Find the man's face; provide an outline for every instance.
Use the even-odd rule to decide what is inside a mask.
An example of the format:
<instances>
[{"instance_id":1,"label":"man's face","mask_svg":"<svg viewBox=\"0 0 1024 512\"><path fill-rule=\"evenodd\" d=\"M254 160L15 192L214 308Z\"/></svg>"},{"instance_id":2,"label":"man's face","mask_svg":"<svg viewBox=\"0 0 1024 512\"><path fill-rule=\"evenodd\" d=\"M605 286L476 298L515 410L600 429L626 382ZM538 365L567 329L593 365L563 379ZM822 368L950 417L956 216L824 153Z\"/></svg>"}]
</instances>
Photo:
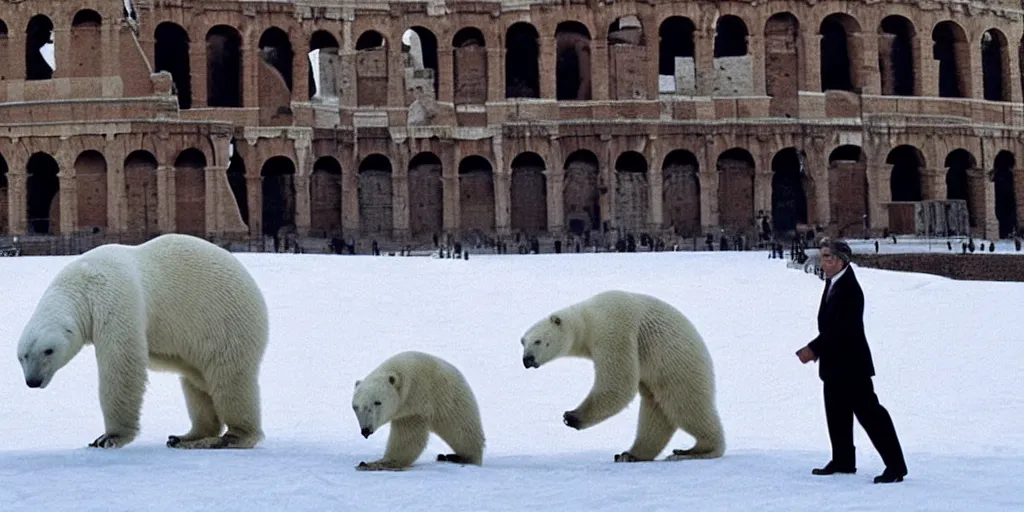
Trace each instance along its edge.
<instances>
[{"instance_id":1,"label":"man's face","mask_svg":"<svg viewBox=\"0 0 1024 512\"><path fill-rule=\"evenodd\" d=\"M835 256L829 248L825 247L820 249L820 253L821 267L826 277L830 279L840 271L843 267L843 261L839 258Z\"/></svg>"}]
</instances>

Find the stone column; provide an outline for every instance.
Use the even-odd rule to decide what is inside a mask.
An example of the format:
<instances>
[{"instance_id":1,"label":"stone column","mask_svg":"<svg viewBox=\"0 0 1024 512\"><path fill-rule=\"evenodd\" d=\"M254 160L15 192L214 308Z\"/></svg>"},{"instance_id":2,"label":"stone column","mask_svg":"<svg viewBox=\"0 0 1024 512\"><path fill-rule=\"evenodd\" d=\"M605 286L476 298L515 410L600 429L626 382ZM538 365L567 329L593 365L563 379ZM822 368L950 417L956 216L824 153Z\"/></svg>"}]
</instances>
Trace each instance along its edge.
<instances>
[{"instance_id":1,"label":"stone column","mask_svg":"<svg viewBox=\"0 0 1024 512\"><path fill-rule=\"evenodd\" d=\"M225 201L223 201L225 192L230 193L230 190L224 190L227 183L226 178L227 166L208 166L204 169L205 187L205 225L207 234L218 234L223 233Z\"/></svg>"},{"instance_id":2,"label":"stone column","mask_svg":"<svg viewBox=\"0 0 1024 512\"><path fill-rule=\"evenodd\" d=\"M491 147L494 158L494 171L493 180L495 203L495 218L496 234L500 236L510 235L511 231L511 169L505 164L504 144L503 135L499 132L491 138Z\"/></svg>"},{"instance_id":3,"label":"stone column","mask_svg":"<svg viewBox=\"0 0 1024 512\"><path fill-rule=\"evenodd\" d=\"M65 170L70 168L62 163L60 172L58 173L59 185L60 210L59 234L72 234L77 228L77 181L75 177L73 168L69 174ZM50 229L53 230L52 224Z\"/></svg>"},{"instance_id":4,"label":"stone column","mask_svg":"<svg viewBox=\"0 0 1024 512\"><path fill-rule=\"evenodd\" d=\"M11 165L7 174L8 184L8 232L13 235L27 233L27 174L24 169L24 165L13 166L13 162L9 162Z\"/></svg>"},{"instance_id":5,"label":"stone column","mask_svg":"<svg viewBox=\"0 0 1024 512\"><path fill-rule=\"evenodd\" d=\"M443 42L439 41L438 48L438 70L439 78L437 96L439 102L448 103L453 102L454 86L454 61L450 41Z\"/></svg>"},{"instance_id":6,"label":"stone column","mask_svg":"<svg viewBox=\"0 0 1024 512\"><path fill-rule=\"evenodd\" d=\"M863 94L871 94L876 95L881 94L881 76L879 66L879 35L872 31L853 33L854 47L858 50L858 54L854 55L857 68L855 76L856 82L854 86L860 86Z\"/></svg>"},{"instance_id":7,"label":"stone column","mask_svg":"<svg viewBox=\"0 0 1024 512\"><path fill-rule=\"evenodd\" d=\"M802 43L800 64L803 71L803 80L801 84L801 90L809 92L819 93L822 92L821 67L821 45L822 35L815 32L817 29L813 27L804 27L810 32L801 34L801 39Z\"/></svg>"},{"instance_id":8,"label":"stone column","mask_svg":"<svg viewBox=\"0 0 1024 512\"><path fill-rule=\"evenodd\" d=\"M868 198L870 225L871 229L880 231L889 227L889 220L888 203L892 201L889 176L891 172L892 165L884 163L883 159L876 160L868 159L866 171L868 185Z\"/></svg>"},{"instance_id":9,"label":"stone column","mask_svg":"<svg viewBox=\"0 0 1024 512\"><path fill-rule=\"evenodd\" d=\"M484 102L503 100L505 96L504 60L505 56L503 37L495 40L503 42L499 45L490 45L486 47L487 63L487 96Z\"/></svg>"},{"instance_id":10,"label":"stone column","mask_svg":"<svg viewBox=\"0 0 1024 512\"><path fill-rule=\"evenodd\" d=\"M444 149L442 159L443 164L442 175L444 208L443 215L444 221L443 225L446 232L451 233L458 231L460 227L460 206L458 166L462 156L457 144Z\"/></svg>"},{"instance_id":11,"label":"stone column","mask_svg":"<svg viewBox=\"0 0 1024 512\"><path fill-rule=\"evenodd\" d=\"M540 53L538 66L539 78L540 98L549 99L555 99L557 95L557 41L552 39L550 44L540 44L538 41Z\"/></svg>"},{"instance_id":12,"label":"stone column","mask_svg":"<svg viewBox=\"0 0 1024 512\"><path fill-rule=\"evenodd\" d=\"M191 94L192 108L202 108L208 106L207 89L208 76L207 78L207 60L205 38L189 44L189 57ZM249 64L243 61L244 66ZM155 45L153 50L155 53Z\"/></svg>"},{"instance_id":13,"label":"stone column","mask_svg":"<svg viewBox=\"0 0 1024 512\"><path fill-rule=\"evenodd\" d=\"M648 192L649 196L647 218L647 230L652 233L660 232L664 228L663 205L664 174L661 165L662 157L656 135L650 134L648 138L647 149L644 156L648 161Z\"/></svg>"},{"instance_id":14,"label":"stone column","mask_svg":"<svg viewBox=\"0 0 1024 512\"><path fill-rule=\"evenodd\" d=\"M70 24L66 25L57 20L54 24L53 36L54 44L54 57L56 69L53 74L53 78L66 78L71 77L73 73L72 62L72 41ZM24 54L22 54L22 60L24 60Z\"/></svg>"},{"instance_id":15,"label":"stone column","mask_svg":"<svg viewBox=\"0 0 1024 512\"><path fill-rule=\"evenodd\" d=\"M916 62L915 69L915 93L920 96L929 97L939 97L938 79L939 75L939 62L933 58L931 35L918 33L913 39L913 55ZM886 214L886 227L888 222Z\"/></svg>"},{"instance_id":16,"label":"stone column","mask_svg":"<svg viewBox=\"0 0 1024 512\"><path fill-rule=\"evenodd\" d=\"M754 172L754 202L751 212L751 223L756 217L758 210L762 210L766 212L772 212L772 206L771 198L772 192L772 181L773 173L769 166L760 166Z\"/></svg>"},{"instance_id":17,"label":"stone column","mask_svg":"<svg viewBox=\"0 0 1024 512\"><path fill-rule=\"evenodd\" d=\"M176 227L175 216L176 205L175 202L176 194L175 177L174 168L169 165L159 165L157 169L158 213L158 228L161 233L169 233L174 232Z\"/></svg>"},{"instance_id":18,"label":"stone column","mask_svg":"<svg viewBox=\"0 0 1024 512\"><path fill-rule=\"evenodd\" d=\"M342 229L344 236L356 236L360 230L360 217L358 195L358 160L352 159L349 165L343 166L342 175Z\"/></svg>"},{"instance_id":19,"label":"stone column","mask_svg":"<svg viewBox=\"0 0 1024 512\"><path fill-rule=\"evenodd\" d=\"M311 180L309 174L297 174L294 178L294 185L296 194L295 201L295 218L296 230L300 236L308 236L311 225L311 206L310 202L311 190L310 192Z\"/></svg>"},{"instance_id":20,"label":"stone column","mask_svg":"<svg viewBox=\"0 0 1024 512\"><path fill-rule=\"evenodd\" d=\"M115 232L124 232L127 228L127 206L126 187L124 169L124 162L125 158L124 151L121 147L112 147L108 146L105 153L107 158L107 208L108 230Z\"/></svg>"},{"instance_id":21,"label":"stone column","mask_svg":"<svg viewBox=\"0 0 1024 512\"><path fill-rule=\"evenodd\" d=\"M747 55L750 56L750 61L752 68L752 88L751 95L756 96L766 96L766 80L764 55L765 51L764 36L756 34L747 35L747 46L748 50Z\"/></svg>"},{"instance_id":22,"label":"stone column","mask_svg":"<svg viewBox=\"0 0 1024 512\"><path fill-rule=\"evenodd\" d=\"M557 236L563 233L565 228L564 223L565 216L562 189L563 191L565 174L564 170L556 167L555 169L547 169L543 172L547 186L547 191L548 231L553 235Z\"/></svg>"},{"instance_id":23,"label":"stone column","mask_svg":"<svg viewBox=\"0 0 1024 512\"><path fill-rule=\"evenodd\" d=\"M256 238L262 239L262 206L263 202L262 197L262 177L257 173L246 175L246 183L248 199L249 213L250 236Z\"/></svg>"},{"instance_id":24,"label":"stone column","mask_svg":"<svg viewBox=\"0 0 1024 512\"><path fill-rule=\"evenodd\" d=\"M589 43L591 50L591 89L592 99L599 101L606 101L610 98L609 53L609 46L606 39L591 39Z\"/></svg>"},{"instance_id":25,"label":"stone column","mask_svg":"<svg viewBox=\"0 0 1024 512\"><path fill-rule=\"evenodd\" d=\"M995 208L995 192L994 171L984 171L979 170L983 174L978 177L982 184L984 193L982 222L984 224L978 228L983 228L985 237L993 240L998 239L999 233L999 223Z\"/></svg>"}]
</instances>

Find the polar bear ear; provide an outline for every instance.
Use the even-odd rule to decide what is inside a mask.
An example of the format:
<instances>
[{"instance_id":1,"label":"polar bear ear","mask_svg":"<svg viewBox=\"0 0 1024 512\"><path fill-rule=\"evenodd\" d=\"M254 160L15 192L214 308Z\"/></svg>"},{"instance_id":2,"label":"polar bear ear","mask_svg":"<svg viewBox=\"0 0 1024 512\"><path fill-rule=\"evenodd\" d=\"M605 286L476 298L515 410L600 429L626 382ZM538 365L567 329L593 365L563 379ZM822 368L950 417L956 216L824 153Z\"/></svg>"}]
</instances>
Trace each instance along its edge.
<instances>
[{"instance_id":1,"label":"polar bear ear","mask_svg":"<svg viewBox=\"0 0 1024 512\"><path fill-rule=\"evenodd\" d=\"M361 384L361 380L356 380L355 383L354 387L359 388L357 387Z\"/></svg>"},{"instance_id":2,"label":"polar bear ear","mask_svg":"<svg viewBox=\"0 0 1024 512\"><path fill-rule=\"evenodd\" d=\"M392 373L393 374L389 374L388 380L390 384L397 388L400 386L400 382L398 377L397 375Z\"/></svg>"},{"instance_id":3,"label":"polar bear ear","mask_svg":"<svg viewBox=\"0 0 1024 512\"><path fill-rule=\"evenodd\" d=\"M556 315L552 315L550 320L554 325L559 326L561 325L561 321L560 317Z\"/></svg>"}]
</instances>

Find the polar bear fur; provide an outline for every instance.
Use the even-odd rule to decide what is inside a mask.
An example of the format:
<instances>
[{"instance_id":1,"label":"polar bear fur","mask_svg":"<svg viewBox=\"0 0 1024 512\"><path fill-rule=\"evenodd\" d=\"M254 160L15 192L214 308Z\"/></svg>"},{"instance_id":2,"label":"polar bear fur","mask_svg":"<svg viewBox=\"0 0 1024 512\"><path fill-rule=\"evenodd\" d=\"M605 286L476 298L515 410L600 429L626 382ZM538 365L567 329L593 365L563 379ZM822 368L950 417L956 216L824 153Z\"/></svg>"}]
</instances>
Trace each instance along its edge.
<instances>
[{"instance_id":1,"label":"polar bear fur","mask_svg":"<svg viewBox=\"0 0 1024 512\"><path fill-rule=\"evenodd\" d=\"M246 269L232 254L207 241L187 235L166 234L137 246L110 244L90 250L60 270L42 296L18 343L18 355L28 387L45 388L57 372L90 343L95 347L99 380L99 398L106 431L89 446L115 449L133 442L139 431L140 412L147 381L147 368L179 373L192 427L188 433L169 437L166 445L178 448L252 448L262 439L258 374L268 338L267 309L261 291Z\"/></svg>"},{"instance_id":2,"label":"polar bear fur","mask_svg":"<svg viewBox=\"0 0 1024 512\"><path fill-rule=\"evenodd\" d=\"M439 454L436 460L477 465L482 464L485 441L478 405L467 381L457 368L439 357L417 351L407 351L395 355L386 360L362 380L356 381L352 404L363 436L367 438L384 425L390 422L390 433L384 455L380 460L371 463L361 462L356 470L400 470L411 466L426 448L430 431L439 436L455 453Z\"/></svg>"},{"instance_id":3,"label":"polar bear fur","mask_svg":"<svg viewBox=\"0 0 1024 512\"><path fill-rule=\"evenodd\" d=\"M674 450L667 460L721 457L725 450L724 431L716 408L715 385L712 359L697 329L683 314L672 306L652 296L621 291L607 291L552 313L529 328L521 339L524 349L523 363L526 368L537 368L557 358L578 357L592 360L595 368L595 380L590 393L577 408L564 414L563 420L567 426L581 430L599 423L624 409L639 391L641 399L637 432L633 447L615 457L616 462L648 461L654 459L665 447L678 428L695 437L695 445L687 450Z\"/></svg>"}]
</instances>

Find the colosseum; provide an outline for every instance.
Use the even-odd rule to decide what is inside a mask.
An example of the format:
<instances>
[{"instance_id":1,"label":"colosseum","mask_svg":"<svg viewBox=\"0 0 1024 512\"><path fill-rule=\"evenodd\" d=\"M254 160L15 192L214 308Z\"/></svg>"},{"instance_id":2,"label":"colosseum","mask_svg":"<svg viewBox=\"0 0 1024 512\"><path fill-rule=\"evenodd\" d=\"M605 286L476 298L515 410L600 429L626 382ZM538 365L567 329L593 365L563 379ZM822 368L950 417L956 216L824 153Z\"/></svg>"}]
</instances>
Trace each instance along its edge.
<instances>
[{"instance_id":1,"label":"colosseum","mask_svg":"<svg viewBox=\"0 0 1024 512\"><path fill-rule=\"evenodd\" d=\"M684 239L723 234L754 236L766 225L779 234L814 228L845 235L935 232L994 238L1012 235L1024 210L1024 185L1014 179L1017 154L1024 154L1021 58L1022 5L1008 0L797 1L617 0L273 0L0 0L0 226L6 239L36 240L88 236L140 241L166 231L241 241L289 232L299 237L393 244L429 243L436 235L502 241L521 234L550 240L583 235L606 241L632 234Z\"/></svg>"}]
</instances>

